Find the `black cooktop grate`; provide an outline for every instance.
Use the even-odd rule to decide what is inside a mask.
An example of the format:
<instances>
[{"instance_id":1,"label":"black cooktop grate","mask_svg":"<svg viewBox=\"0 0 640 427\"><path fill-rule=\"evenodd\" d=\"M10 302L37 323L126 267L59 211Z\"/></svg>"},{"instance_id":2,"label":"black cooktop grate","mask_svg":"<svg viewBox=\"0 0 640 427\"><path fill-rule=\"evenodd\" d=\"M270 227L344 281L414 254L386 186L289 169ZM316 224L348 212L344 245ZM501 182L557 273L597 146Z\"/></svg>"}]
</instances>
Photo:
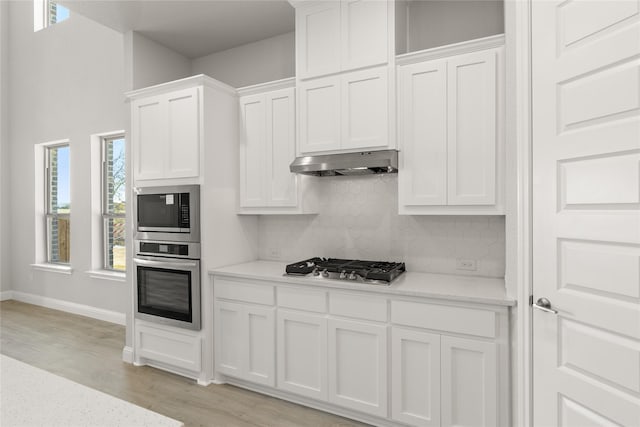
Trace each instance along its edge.
<instances>
[{"instance_id":1,"label":"black cooktop grate","mask_svg":"<svg viewBox=\"0 0 640 427\"><path fill-rule=\"evenodd\" d=\"M319 271L325 270L331 273L340 273L344 272L348 274L353 272L365 280L379 280L389 282L393 280L405 271L405 264L397 262L369 261L359 260L352 260L332 258L323 258L315 257L306 260L297 262L286 266L286 273L294 275L305 275L313 273L314 270Z\"/></svg>"}]
</instances>

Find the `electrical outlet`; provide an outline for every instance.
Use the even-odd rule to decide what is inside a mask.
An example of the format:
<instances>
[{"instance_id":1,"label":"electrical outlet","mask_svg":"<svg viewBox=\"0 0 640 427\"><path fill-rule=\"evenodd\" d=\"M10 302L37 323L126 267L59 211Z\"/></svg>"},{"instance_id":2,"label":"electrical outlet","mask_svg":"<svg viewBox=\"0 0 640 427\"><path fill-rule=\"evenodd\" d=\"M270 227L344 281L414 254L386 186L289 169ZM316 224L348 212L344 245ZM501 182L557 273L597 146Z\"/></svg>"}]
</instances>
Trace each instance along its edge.
<instances>
[{"instance_id":1,"label":"electrical outlet","mask_svg":"<svg viewBox=\"0 0 640 427\"><path fill-rule=\"evenodd\" d=\"M274 260L280 260L281 258L281 253L279 249L277 248L269 248L267 252L267 255L269 259Z\"/></svg>"},{"instance_id":2,"label":"electrical outlet","mask_svg":"<svg viewBox=\"0 0 640 427\"><path fill-rule=\"evenodd\" d=\"M466 259L457 259L456 262L456 269L461 270L466 270L473 271L477 270L477 262L476 260Z\"/></svg>"}]
</instances>

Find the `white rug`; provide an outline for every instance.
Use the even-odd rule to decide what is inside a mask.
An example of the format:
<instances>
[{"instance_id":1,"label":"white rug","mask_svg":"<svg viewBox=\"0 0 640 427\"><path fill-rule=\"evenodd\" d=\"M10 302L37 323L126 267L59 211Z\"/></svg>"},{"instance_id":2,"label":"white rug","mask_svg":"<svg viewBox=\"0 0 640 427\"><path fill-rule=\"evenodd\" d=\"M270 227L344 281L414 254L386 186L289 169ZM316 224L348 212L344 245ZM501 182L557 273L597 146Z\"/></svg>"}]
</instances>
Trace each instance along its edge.
<instances>
[{"instance_id":1,"label":"white rug","mask_svg":"<svg viewBox=\"0 0 640 427\"><path fill-rule=\"evenodd\" d=\"M81 427L178 427L184 425L180 422L55 375L0 354L0 426L5 427L34 427L38 426Z\"/></svg>"}]
</instances>

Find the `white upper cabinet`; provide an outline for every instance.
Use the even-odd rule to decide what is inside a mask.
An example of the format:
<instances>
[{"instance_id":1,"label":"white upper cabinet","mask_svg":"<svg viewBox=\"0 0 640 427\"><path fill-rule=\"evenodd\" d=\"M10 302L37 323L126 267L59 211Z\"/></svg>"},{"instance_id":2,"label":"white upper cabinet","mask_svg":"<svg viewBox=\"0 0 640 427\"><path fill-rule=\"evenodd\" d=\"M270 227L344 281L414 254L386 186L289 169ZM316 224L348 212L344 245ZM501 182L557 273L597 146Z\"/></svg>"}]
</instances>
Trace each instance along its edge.
<instances>
[{"instance_id":1,"label":"white upper cabinet","mask_svg":"<svg viewBox=\"0 0 640 427\"><path fill-rule=\"evenodd\" d=\"M388 13L389 3L385 0L337 0L335 1L316 1L296 3L296 40L297 74L298 78L305 79L363 67L387 63L389 56L389 42L392 26L388 23L393 16Z\"/></svg>"},{"instance_id":2,"label":"white upper cabinet","mask_svg":"<svg viewBox=\"0 0 640 427\"><path fill-rule=\"evenodd\" d=\"M240 142L239 146L240 160L240 213L257 214L312 213L315 209L314 191L312 187L312 178L308 177L298 176L290 172L289 166L295 157L295 90L292 86L294 81L290 79L286 81L240 89ZM302 195L303 188L308 191Z\"/></svg>"},{"instance_id":3,"label":"white upper cabinet","mask_svg":"<svg viewBox=\"0 0 640 427\"><path fill-rule=\"evenodd\" d=\"M388 80L389 69L386 65L362 70L343 73L339 75L303 81L299 83L300 99L299 113L300 127L298 150L300 154L337 151L355 151L359 149L372 149L393 148L395 141L391 134L389 122L391 107Z\"/></svg>"},{"instance_id":4,"label":"white upper cabinet","mask_svg":"<svg viewBox=\"0 0 640 427\"><path fill-rule=\"evenodd\" d=\"M200 141L200 123L201 117L199 97L201 90L197 87L193 87L142 98L132 100L132 129L134 161L134 181L164 179L199 177Z\"/></svg>"},{"instance_id":5,"label":"white upper cabinet","mask_svg":"<svg viewBox=\"0 0 640 427\"><path fill-rule=\"evenodd\" d=\"M401 214L504 214L503 190L504 158L503 135L503 37L499 36L452 46L449 50L443 48L418 54L406 55L398 59L399 99L398 115L400 160L399 177L399 210Z\"/></svg>"}]
</instances>

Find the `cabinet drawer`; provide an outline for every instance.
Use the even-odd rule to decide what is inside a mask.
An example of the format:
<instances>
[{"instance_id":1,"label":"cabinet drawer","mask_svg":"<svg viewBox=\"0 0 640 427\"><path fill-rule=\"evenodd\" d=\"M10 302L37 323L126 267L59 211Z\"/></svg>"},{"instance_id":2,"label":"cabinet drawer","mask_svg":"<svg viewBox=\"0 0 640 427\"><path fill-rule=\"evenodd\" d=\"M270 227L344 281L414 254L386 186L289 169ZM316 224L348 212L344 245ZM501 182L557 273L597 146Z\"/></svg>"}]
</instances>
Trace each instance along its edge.
<instances>
[{"instance_id":1,"label":"cabinet drawer","mask_svg":"<svg viewBox=\"0 0 640 427\"><path fill-rule=\"evenodd\" d=\"M186 369L193 372L199 372L201 368L201 337L189 335L136 323L136 350L137 356L154 361L162 362L175 367Z\"/></svg>"},{"instance_id":2,"label":"cabinet drawer","mask_svg":"<svg viewBox=\"0 0 640 427\"><path fill-rule=\"evenodd\" d=\"M383 322L387 322L387 300L382 298L377 298L355 294L331 293L329 299L329 310L331 314L353 318L376 321Z\"/></svg>"},{"instance_id":3,"label":"cabinet drawer","mask_svg":"<svg viewBox=\"0 0 640 427\"><path fill-rule=\"evenodd\" d=\"M264 284L255 284L218 278L214 278L214 292L215 298L220 299L233 300L258 304L275 305L275 286Z\"/></svg>"},{"instance_id":4,"label":"cabinet drawer","mask_svg":"<svg viewBox=\"0 0 640 427\"><path fill-rule=\"evenodd\" d=\"M391 301L391 323L397 324L418 327L491 338L495 338L497 333L496 313L492 311L460 307L402 301Z\"/></svg>"},{"instance_id":5,"label":"cabinet drawer","mask_svg":"<svg viewBox=\"0 0 640 427\"><path fill-rule=\"evenodd\" d=\"M298 310L308 311L322 313L327 312L326 301L326 292L322 291L284 287L278 287L278 306Z\"/></svg>"}]
</instances>

